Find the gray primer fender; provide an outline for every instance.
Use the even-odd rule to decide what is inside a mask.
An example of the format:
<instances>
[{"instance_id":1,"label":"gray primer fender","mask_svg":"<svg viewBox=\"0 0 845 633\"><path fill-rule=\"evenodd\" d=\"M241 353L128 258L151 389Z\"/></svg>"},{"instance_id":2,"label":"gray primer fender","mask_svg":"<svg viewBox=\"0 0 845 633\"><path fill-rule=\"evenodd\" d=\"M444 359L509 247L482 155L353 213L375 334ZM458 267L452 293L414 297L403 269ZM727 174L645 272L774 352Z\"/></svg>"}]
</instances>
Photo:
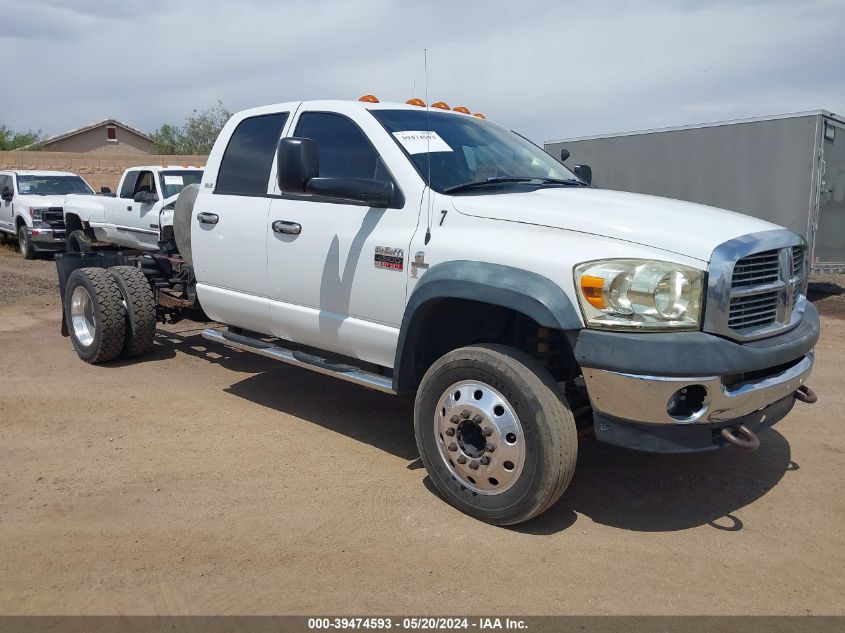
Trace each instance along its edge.
<instances>
[{"instance_id":1,"label":"gray primer fender","mask_svg":"<svg viewBox=\"0 0 845 633\"><path fill-rule=\"evenodd\" d=\"M583 327L577 310L561 287L549 279L533 272L492 263L458 260L436 265L426 272L418 283L407 304L401 325L394 364L393 387L396 392L412 390L413 354L405 352L415 346L418 329L429 309L437 300L453 298L470 300L510 308L531 318L544 327L564 331L572 344L578 331Z\"/></svg>"}]
</instances>

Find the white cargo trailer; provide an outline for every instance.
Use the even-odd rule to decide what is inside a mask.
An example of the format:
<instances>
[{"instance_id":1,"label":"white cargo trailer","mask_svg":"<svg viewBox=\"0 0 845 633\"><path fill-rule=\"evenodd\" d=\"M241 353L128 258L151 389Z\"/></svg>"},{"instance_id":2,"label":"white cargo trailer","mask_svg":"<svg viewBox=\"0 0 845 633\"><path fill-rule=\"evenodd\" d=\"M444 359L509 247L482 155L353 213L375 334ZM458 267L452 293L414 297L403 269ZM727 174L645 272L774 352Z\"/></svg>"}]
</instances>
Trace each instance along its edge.
<instances>
[{"instance_id":1,"label":"white cargo trailer","mask_svg":"<svg viewBox=\"0 0 845 633\"><path fill-rule=\"evenodd\" d=\"M545 141L545 150L557 158L563 149L569 152L568 164L587 164L593 168L593 184L609 189L643 193L690 201L734 210L784 226L805 237L810 247L812 267L814 272L845 272L845 118L826 111L814 111L668 128Z\"/></svg>"}]
</instances>

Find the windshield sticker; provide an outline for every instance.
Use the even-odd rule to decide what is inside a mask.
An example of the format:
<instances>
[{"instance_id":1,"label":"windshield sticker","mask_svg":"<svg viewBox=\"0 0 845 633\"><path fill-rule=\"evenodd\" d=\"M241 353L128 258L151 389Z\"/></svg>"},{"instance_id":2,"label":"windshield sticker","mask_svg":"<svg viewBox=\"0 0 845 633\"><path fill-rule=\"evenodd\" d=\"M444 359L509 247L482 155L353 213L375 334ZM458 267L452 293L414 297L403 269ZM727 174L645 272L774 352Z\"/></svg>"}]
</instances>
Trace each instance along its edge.
<instances>
[{"instance_id":1,"label":"windshield sticker","mask_svg":"<svg viewBox=\"0 0 845 633\"><path fill-rule=\"evenodd\" d=\"M183 177L180 175L164 175L164 185L183 185Z\"/></svg>"},{"instance_id":2,"label":"windshield sticker","mask_svg":"<svg viewBox=\"0 0 845 633\"><path fill-rule=\"evenodd\" d=\"M403 131L393 133L394 136L410 155L431 152L452 152L453 150L435 131Z\"/></svg>"},{"instance_id":3,"label":"windshield sticker","mask_svg":"<svg viewBox=\"0 0 845 633\"><path fill-rule=\"evenodd\" d=\"M30 192L30 186L29 184L19 183L19 193L21 194L25 194Z\"/></svg>"}]
</instances>

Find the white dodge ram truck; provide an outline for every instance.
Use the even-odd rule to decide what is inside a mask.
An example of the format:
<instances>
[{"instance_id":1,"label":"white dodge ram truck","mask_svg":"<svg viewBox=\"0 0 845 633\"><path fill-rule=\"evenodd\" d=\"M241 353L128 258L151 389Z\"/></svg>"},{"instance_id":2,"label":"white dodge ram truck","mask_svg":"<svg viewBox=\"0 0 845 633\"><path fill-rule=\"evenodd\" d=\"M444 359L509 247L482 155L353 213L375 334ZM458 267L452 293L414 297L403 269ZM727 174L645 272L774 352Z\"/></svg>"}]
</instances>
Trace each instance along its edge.
<instances>
[{"instance_id":1,"label":"white dodge ram truck","mask_svg":"<svg viewBox=\"0 0 845 633\"><path fill-rule=\"evenodd\" d=\"M78 175L69 172L12 170L14 171L0 171L0 235L17 236L21 255L27 259L33 259L39 252L55 252L65 250L65 227L63 217L63 206L65 197L68 193L91 195L95 194L90 186Z\"/></svg>"},{"instance_id":2,"label":"white dodge ram truck","mask_svg":"<svg viewBox=\"0 0 845 633\"><path fill-rule=\"evenodd\" d=\"M145 352L152 344L153 320L177 317L175 300L193 288L205 314L229 327L204 331L210 340L390 393L416 393L414 424L420 456L435 486L448 502L472 516L496 524L514 524L538 515L559 499L574 473L580 431L594 430L596 440L647 451L688 452L735 446L752 450L760 443L756 433L785 417L797 401L814 402L817 396L806 385L819 332L818 313L805 299L807 254L802 238L778 226L736 213L678 201L589 187L589 169L572 172L533 144L497 125L466 113L371 102L318 101L285 103L240 112L226 124L213 148L200 186L186 188L176 205L176 251L164 253L178 282L173 289L152 273L150 260L97 260L90 255L67 256L59 264L67 328L79 356L92 363Z\"/></svg>"},{"instance_id":3,"label":"white dodge ram truck","mask_svg":"<svg viewBox=\"0 0 845 633\"><path fill-rule=\"evenodd\" d=\"M123 174L119 182L117 194L95 197L70 195L64 201L64 216L67 229L67 251L72 252L82 252L94 249L97 242L133 249L155 251L159 249L158 242L172 230L172 211L177 196L186 185L201 182L202 169L191 167L142 166L129 168Z\"/></svg>"}]
</instances>

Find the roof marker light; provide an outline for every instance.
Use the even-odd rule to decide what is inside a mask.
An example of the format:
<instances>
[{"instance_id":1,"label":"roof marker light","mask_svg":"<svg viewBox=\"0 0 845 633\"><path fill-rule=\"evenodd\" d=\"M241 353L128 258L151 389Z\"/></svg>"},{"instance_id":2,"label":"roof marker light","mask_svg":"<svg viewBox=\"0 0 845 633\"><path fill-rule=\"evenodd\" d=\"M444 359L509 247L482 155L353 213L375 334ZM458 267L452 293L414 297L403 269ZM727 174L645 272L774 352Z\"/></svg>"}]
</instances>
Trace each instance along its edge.
<instances>
[{"instance_id":1,"label":"roof marker light","mask_svg":"<svg viewBox=\"0 0 845 633\"><path fill-rule=\"evenodd\" d=\"M467 108L463 106L459 106L454 108L453 107L453 111L462 113L467 114L471 114L471 111Z\"/></svg>"},{"instance_id":2,"label":"roof marker light","mask_svg":"<svg viewBox=\"0 0 845 633\"><path fill-rule=\"evenodd\" d=\"M413 98L406 101L406 104L422 107L426 106L425 102L421 99L417 98Z\"/></svg>"},{"instance_id":3,"label":"roof marker light","mask_svg":"<svg viewBox=\"0 0 845 633\"><path fill-rule=\"evenodd\" d=\"M447 103L440 101L442 102L437 102L431 105L432 108L436 108L445 110L449 110L451 109Z\"/></svg>"},{"instance_id":4,"label":"roof marker light","mask_svg":"<svg viewBox=\"0 0 845 633\"><path fill-rule=\"evenodd\" d=\"M362 96L358 99L360 102L379 103L379 102L378 98L371 94L367 94Z\"/></svg>"},{"instance_id":5,"label":"roof marker light","mask_svg":"<svg viewBox=\"0 0 845 633\"><path fill-rule=\"evenodd\" d=\"M477 113L473 113L473 117L474 116L481 119L486 119L486 116L483 114L479 112L475 112Z\"/></svg>"}]
</instances>

